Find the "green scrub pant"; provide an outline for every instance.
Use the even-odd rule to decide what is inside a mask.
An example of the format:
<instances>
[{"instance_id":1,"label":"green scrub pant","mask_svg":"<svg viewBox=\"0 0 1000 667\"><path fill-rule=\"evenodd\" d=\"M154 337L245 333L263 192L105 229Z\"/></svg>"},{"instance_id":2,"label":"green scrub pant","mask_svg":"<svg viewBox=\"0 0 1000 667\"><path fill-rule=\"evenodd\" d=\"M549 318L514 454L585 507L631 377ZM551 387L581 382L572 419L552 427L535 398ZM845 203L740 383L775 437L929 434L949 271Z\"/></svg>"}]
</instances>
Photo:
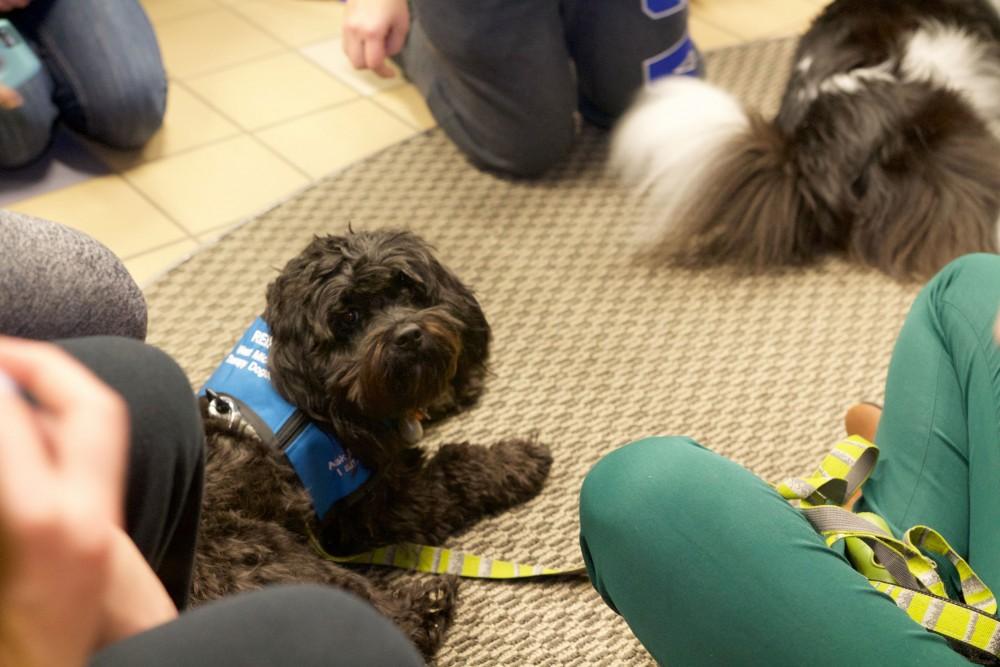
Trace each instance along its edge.
<instances>
[{"instance_id":1,"label":"green scrub pant","mask_svg":"<svg viewBox=\"0 0 1000 667\"><path fill-rule=\"evenodd\" d=\"M766 483L742 467L683 437L652 437L632 443L607 455L588 474L581 492L581 545L591 580L608 605L622 615L641 642L661 664L684 667L702 665L777 666L958 665L969 664L941 638L924 630L857 574L837 550L828 548L806 520ZM940 531L994 591L1000 591L1000 353L992 337L1000 299L1000 255L968 255L948 265L920 292L898 338L889 369L884 410L876 439L882 456L857 508L883 515L896 533L915 524L926 524Z\"/></svg>"}]
</instances>

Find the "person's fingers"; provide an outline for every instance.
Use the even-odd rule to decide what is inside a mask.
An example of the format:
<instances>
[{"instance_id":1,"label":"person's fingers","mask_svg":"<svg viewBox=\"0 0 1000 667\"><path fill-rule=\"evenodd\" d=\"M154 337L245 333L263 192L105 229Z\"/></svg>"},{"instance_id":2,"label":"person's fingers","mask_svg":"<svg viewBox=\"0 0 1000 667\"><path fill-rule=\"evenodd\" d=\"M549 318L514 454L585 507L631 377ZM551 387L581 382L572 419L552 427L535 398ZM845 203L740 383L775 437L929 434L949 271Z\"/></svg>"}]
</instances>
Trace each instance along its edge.
<instances>
[{"instance_id":1,"label":"person's fingers","mask_svg":"<svg viewBox=\"0 0 1000 667\"><path fill-rule=\"evenodd\" d=\"M408 32L410 27L408 14L404 14L397 19L391 27L386 39L386 51L387 55L392 56L398 54L402 49L405 44Z\"/></svg>"},{"instance_id":2,"label":"person's fingers","mask_svg":"<svg viewBox=\"0 0 1000 667\"><path fill-rule=\"evenodd\" d=\"M385 61L385 45L381 37L375 36L364 39L365 66L381 76L385 76L384 73L387 68Z\"/></svg>"},{"instance_id":3,"label":"person's fingers","mask_svg":"<svg viewBox=\"0 0 1000 667\"><path fill-rule=\"evenodd\" d=\"M11 110L20 107L23 103L23 99L19 93L16 90L0 85L0 108Z\"/></svg>"},{"instance_id":4,"label":"person's fingers","mask_svg":"<svg viewBox=\"0 0 1000 667\"><path fill-rule=\"evenodd\" d=\"M1000 314L999 312L995 323L994 332L994 337L996 342L1000 345Z\"/></svg>"},{"instance_id":5,"label":"person's fingers","mask_svg":"<svg viewBox=\"0 0 1000 667\"><path fill-rule=\"evenodd\" d=\"M0 509L9 509L12 503L21 504L34 498L38 498L51 474L53 463L32 409L22 397L15 383L4 375L0 374L0 424L4 424L0 431Z\"/></svg>"},{"instance_id":6,"label":"person's fingers","mask_svg":"<svg viewBox=\"0 0 1000 667\"><path fill-rule=\"evenodd\" d=\"M45 442L53 453L53 463L69 482L80 485L80 490L94 495L111 521L118 523L120 519L128 427L127 411L122 399L75 359L55 346L0 337L0 368L8 373L37 403L33 410Z\"/></svg>"},{"instance_id":7,"label":"person's fingers","mask_svg":"<svg viewBox=\"0 0 1000 667\"><path fill-rule=\"evenodd\" d=\"M345 30L343 44L344 52L350 62L355 69L363 69L365 66L365 60L364 45L362 40L358 34Z\"/></svg>"},{"instance_id":8,"label":"person's fingers","mask_svg":"<svg viewBox=\"0 0 1000 667\"><path fill-rule=\"evenodd\" d=\"M111 391L88 369L64 351L51 344L0 337L0 367L36 401L42 409L58 417L68 413L80 412L80 405L103 407L109 400Z\"/></svg>"},{"instance_id":9,"label":"person's fingers","mask_svg":"<svg viewBox=\"0 0 1000 667\"><path fill-rule=\"evenodd\" d=\"M388 61L384 61L378 68L373 69L373 72L377 75L382 78L392 78L396 76L396 72L395 70Z\"/></svg>"}]
</instances>

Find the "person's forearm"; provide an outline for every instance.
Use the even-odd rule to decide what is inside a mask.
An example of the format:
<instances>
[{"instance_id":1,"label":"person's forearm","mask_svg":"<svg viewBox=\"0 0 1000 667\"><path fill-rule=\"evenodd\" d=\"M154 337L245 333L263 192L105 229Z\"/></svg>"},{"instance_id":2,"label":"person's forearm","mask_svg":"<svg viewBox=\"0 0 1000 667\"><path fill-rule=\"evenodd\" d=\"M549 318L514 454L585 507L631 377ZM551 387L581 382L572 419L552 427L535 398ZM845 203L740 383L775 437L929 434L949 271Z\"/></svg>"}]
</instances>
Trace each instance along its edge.
<instances>
[{"instance_id":1,"label":"person's forearm","mask_svg":"<svg viewBox=\"0 0 1000 667\"><path fill-rule=\"evenodd\" d=\"M104 625L99 648L147 630L176 618L178 613L162 584L129 537L123 531L118 531L111 568L111 585L105 599Z\"/></svg>"}]
</instances>

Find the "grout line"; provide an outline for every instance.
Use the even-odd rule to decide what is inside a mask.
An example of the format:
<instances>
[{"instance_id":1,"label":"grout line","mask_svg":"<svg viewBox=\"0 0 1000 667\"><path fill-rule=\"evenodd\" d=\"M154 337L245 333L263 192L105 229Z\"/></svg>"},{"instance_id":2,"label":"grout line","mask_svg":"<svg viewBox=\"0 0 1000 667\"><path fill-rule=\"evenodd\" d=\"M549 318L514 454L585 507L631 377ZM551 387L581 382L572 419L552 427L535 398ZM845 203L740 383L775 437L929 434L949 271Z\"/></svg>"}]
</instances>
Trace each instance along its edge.
<instances>
[{"instance_id":1,"label":"grout line","mask_svg":"<svg viewBox=\"0 0 1000 667\"><path fill-rule=\"evenodd\" d=\"M212 4L211 8L195 9L182 14L163 19L153 19L150 10L143 5L143 9L150 23L154 27L154 33L159 26L205 14L227 8L226 6L221 4L215 0L206 0Z\"/></svg>"},{"instance_id":2,"label":"grout line","mask_svg":"<svg viewBox=\"0 0 1000 667\"><path fill-rule=\"evenodd\" d=\"M267 151L278 158L306 178L310 186L319 180L314 177L281 153L280 153L263 141L252 132L247 134L259 145Z\"/></svg>"},{"instance_id":3,"label":"grout line","mask_svg":"<svg viewBox=\"0 0 1000 667\"><path fill-rule=\"evenodd\" d=\"M269 130L291 122L299 120L312 115L331 110L364 100L371 98L359 95L351 99L325 105L312 110L294 115L282 120L273 122L267 124L251 130L246 130L247 133L252 134Z\"/></svg>"},{"instance_id":4,"label":"grout line","mask_svg":"<svg viewBox=\"0 0 1000 667\"><path fill-rule=\"evenodd\" d=\"M185 75L181 75L168 72L168 76L174 80L181 81L186 83L192 80L217 74L245 65L275 57L281 54L291 52L291 49L284 48L253 56L241 61Z\"/></svg>"},{"instance_id":5,"label":"grout line","mask_svg":"<svg viewBox=\"0 0 1000 667\"><path fill-rule=\"evenodd\" d=\"M181 231L186 238L193 239L192 234L177 220L158 204L130 182L128 178L113 166L109 165L97 154L91 148L89 138L78 135L75 131L66 128L78 145L88 154L100 164L108 169L107 174L95 175L90 178L59 188L54 189L48 192L57 192L103 177L114 177L118 179L161 214L170 222ZM180 239L173 242L184 240Z\"/></svg>"},{"instance_id":6,"label":"grout line","mask_svg":"<svg viewBox=\"0 0 1000 667\"><path fill-rule=\"evenodd\" d=\"M248 63L274 56L278 53L291 50L284 42L273 37L269 32L262 30L254 23L248 20L241 14L227 5L221 5L218 9L210 11L225 13L265 36L278 44L279 48L274 51L254 56L242 61L185 75L168 72L169 77L181 80L185 80L209 75ZM186 18L209 13L210 12L200 12Z\"/></svg>"},{"instance_id":7,"label":"grout line","mask_svg":"<svg viewBox=\"0 0 1000 667\"><path fill-rule=\"evenodd\" d=\"M401 122L410 127L417 132L421 132L437 128L438 126L435 118L435 125L429 128L418 126L415 121L413 123L390 107L375 99L376 95L372 95L369 99L378 106ZM379 91L382 92L389 92L387 91Z\"/></svg>"},{"instance_id":8,"label":"grout line","mask_svg":"<svg viewBox=\"0 0 1000 667\"><path fill-rule=\"evenodd\" d=\"M282 161L293 168L296 172L305 177L310 184L314 182L312 176L293 163L285 157L260 140L252 131L246 130L237 122L219 109L210 101L206 99L195 91L188 88L189 92L208 106L238 127L242 136L248 136L254 141L264 148L268 152L277 157ZM237 137L229 137L229 139L234 139Z\"/></svg>"},{"instance_id":9,"label":"grout line","mask_svg":"<svg viewBox=\"0 0 1000 667\"><path fill-rule=\"evenodd\" d=\"M314 41L311 41L306 44L298 45L290 42L281 36L269 29L266 25L262 25L249 16L244 14L237 9L233 9L233 7L242 6L243 2L238 5L231 5L227 7L246 21L259 29L278 41L292 49L299 49L310 44L314 44L332 38L330 37L322 37Z\"/></svg>"},{"instance_id":10,"label":"grout line","mask_svg":"<svg viewBox=\"0 0 1000 667\"><path fill-rule=\"evenodd\" d=\"M184 238L162 243L144 250L125 256L119 258L123 261L131 261L140 258L144 255L163 250L173 245L190 242L193 240L189 238ZM197 249L199 242L194 240Z\"/></svg>"},{"instance_id":11,"label":"grout line","mask_svg":"<svg viewBox=\"0 0 1000 667\"><path fill-rule=\"evenodd\" d=\"M157 210L159 211L184 234L187 239L197 242L195 237L180 221L176 219L165 209L138 187L129 179L123 174L116 174L130 188Z\"/></svg>"}]
</instances>

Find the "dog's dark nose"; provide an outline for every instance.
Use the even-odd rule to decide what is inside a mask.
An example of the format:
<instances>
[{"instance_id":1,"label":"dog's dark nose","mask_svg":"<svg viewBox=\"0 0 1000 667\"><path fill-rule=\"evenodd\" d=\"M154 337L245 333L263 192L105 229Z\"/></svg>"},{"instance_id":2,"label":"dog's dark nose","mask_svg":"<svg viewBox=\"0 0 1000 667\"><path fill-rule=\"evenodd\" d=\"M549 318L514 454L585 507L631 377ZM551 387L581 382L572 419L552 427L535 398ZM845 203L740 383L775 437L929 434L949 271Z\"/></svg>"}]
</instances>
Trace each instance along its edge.
<instances>
[{"instance_id":1,"label":"dog's dark nose","mask_svg":"<svg viewBox=\"0 0 1000 667\"><path fill-rule=\"evenodd\" d=\"M399 347L408 350L414 350L419 346L422 339L422 330L415 324L407 324L396 333L395 344Z\"/></svg>"}]
</instances>

